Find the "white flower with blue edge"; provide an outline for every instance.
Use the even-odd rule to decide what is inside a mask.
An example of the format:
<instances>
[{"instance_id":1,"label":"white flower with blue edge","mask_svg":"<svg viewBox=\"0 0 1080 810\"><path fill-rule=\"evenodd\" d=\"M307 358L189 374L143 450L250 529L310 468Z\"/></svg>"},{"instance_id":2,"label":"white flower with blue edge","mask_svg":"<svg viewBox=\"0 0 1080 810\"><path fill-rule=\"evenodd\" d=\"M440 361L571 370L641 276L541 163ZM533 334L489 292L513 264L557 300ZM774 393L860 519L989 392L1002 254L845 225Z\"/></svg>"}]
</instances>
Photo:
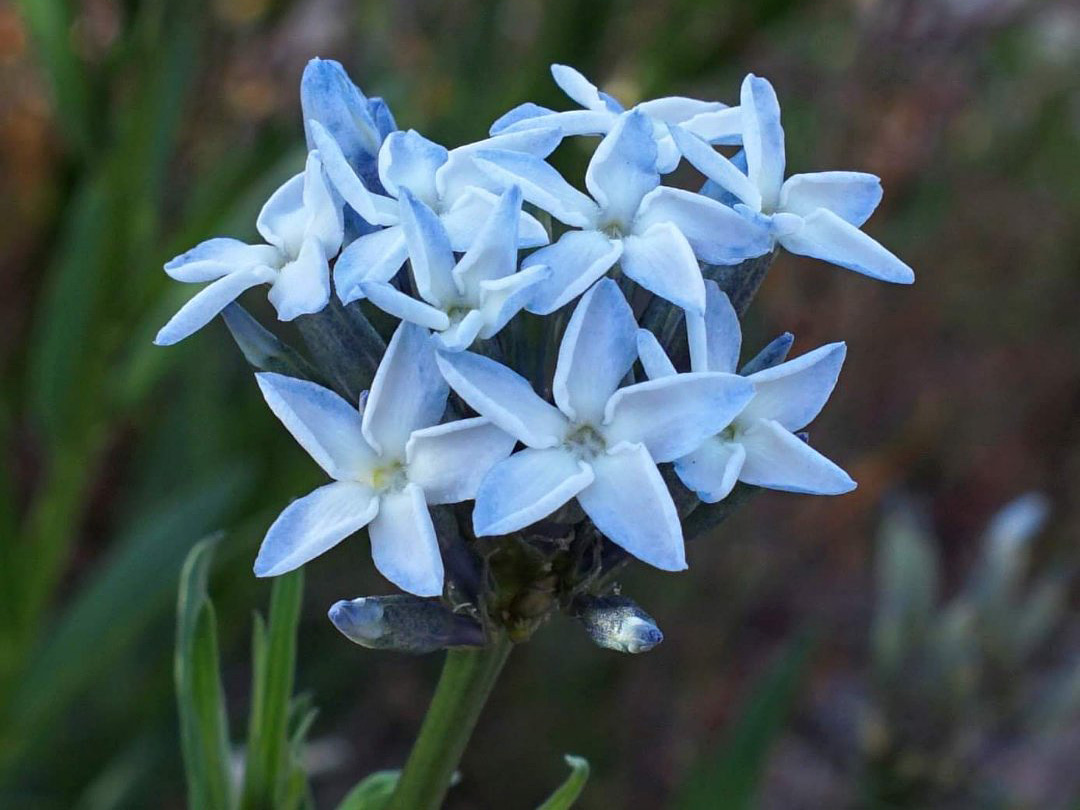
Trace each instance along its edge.
<instances>
[{"instance_id":1,"label":"white flower with blue edge","mask_svg":"<svg viewBox=\"0 0 1080 810\"><path fill-rule=\"evenodd\" d=\"M402 190L402 226L409 249L410 265L421 300L410 297L389 283L373 281L362 282L361 291L376 306L399 318L426 326L434 331L433 338L444 351L461 351L468 348L476 338L488 339L496 335L527 301L535 284L550 275L546 267L536 265L518 273L518 227L522 199L520 191L515 185L503 193L468 250L457 264L448 236L438 217L406 189Z\"/></svg>"},{"instance_id":2,"label":"white flower with blue edge","mask_svg":"<svg viewBox=\"0 0 1080 810\"><path fill-rule=\"evenodd\" d=\"M448 383L471 407L527 446L491 468L477 491L473 519L476 535L500 535L519 530L548 516L574 497L601 533L639 559L666 571L686 568L681 522L656 464L682 457L730 422L753 396L753 385L743 378L727 373L690 373L618 388L636 359L636 322L616 282L604 278L582 297L571 317L561 343L553 383L554 406L541 399L522 376L491 359L471 352L438 355L437 362Z\"/></svg>"},{"instance_id":3,"label":"white flower with blue edge","mask_svg":"<svg viewBox=\"0 0 1080 810\"><path fill-rule=\"evenodd\" d=\"M711 436L690 453L675 460L674 468L681 481L705 502L716 502L726 497L738 481L770 489L810 494L833 495L852 491L856 484L846 472L794 434L819 415L835 385L847 351L844 342L831 343L794 359L746 376L756 393L724 429ZM727 297L713 281L708 281L708 304L704 317L688 319L692 371L735 372L740 352L741 334L738 318ZM645 329L638 332L639 355L650 379L671 379L680 377L654 336Z\"/></svg>"},{"instance_id":4,"label":"white flower with blue edge","mask_svg":"<svg viewBox=\"0 0 1080 810\"><path fill-rule=\"evenodd\" d=\"M733 164L693 135L673 129L672 134L683 155L698 169L740 200L733 207L769 235L770 241L795 254L821 259L876 279L897 283L913 283L915 273L909 266L860 229L879 204L883 193L879 178L866 172L832 171L793 175L785 180L785 141L780 119L780 105L769 81L751 74L744 79L741 91L742 136L747 175L753 187L749 190L732 171Z\"/></svg>"},{"instance_id":5,"label":"white flower with blue edge","mask_svg":"<svg viewBox=\"0 0 1080 810\"><path fill-rule=\"evenodd\" d=\"M526 257L523 266L544 265L551 269L551 278L538 284L528 311L547 315L577 297L617 263L624 274L645 288L685 309L700 312L704 309L704 287L698 259L713 264L732 265L770 250L768 235L727 206L702 195L660 185L652 126L645 114L636 110L621 115L612 130L600 143L587 168L585 182L591 197L571 186L554 168L538 157L515 153L489 162L487 152L477 151L475 159L495 176L521 186L524 198L572 228L553 244Z\"/></svg>"},{"instance_id":6,"label":"white flower with blue edge","mask_svg":"<svg viewBox=\"0 0 1080 810\"><path fill-rule=\"evenodd\" d=\"M256 228L267 244L251 245L232 238L215 238L205 241L163 266L167 274L178 281L194 283L211 282L180 309L156 335L155 344L171 345L185 338L204 326L247 289L262 284L271 285L268 297L283 322L320 311L330 299L329 260L338 253L343 236L343 211L326 182L318 152L308 154L305 170L277 189L263 207L257 219Z\"/></svg>"},{"instance_id":7,"label":"white flower with blue edge","mask_svg":"<svg viewBox=\"0 0 1080 810\"><path fill-rule=\"evenodd\" d=\"M565 65L552 64L551 73L556 83L570 99L579 104L583 110L556 111L531 103L525 103L511 110L495 121L490 130L492 136L545 128L558 131L562 137L581 135L605 135L613 129L625 109L616 99L600 90L576 69ZM648 117L657 147L657 170L663 174L673 171L679 163L681 153L668 128L677 124L710 144L735 144L741 141L741 117L739 109L719 102L672 96L640 102L632 108Z\"/></svg>"},{"instance_id":8,"label":"white flower with blue edge","mask_svg":"<svg viewBox=\"0 0 1080 810\"><path fill-rule=\"evenodd\" d=\"M443 591L443 563L428 506L472 499L485 473L510 453L516 440L482 417L440 424L449 391L435 364L432 343L425 328L405 322L396 331L375 376L369 396L359 410L333 392L314 383L273 373L255 375L269 407L306 451L334 481L291 503L268 530L253 567L257 576L274 576L296 569L367 525L375 567L399 588L420 596L436 596Z\"/></svg>"},{"instance_id":9,"label":"white flower with blue edge","mask_svg":"<svg viewBox=\"0 0 1080 810\"><path fill-rule=\"evenodd\" d=\"M356 239L345 248L334 267L335 290L344 304L362 297L363 282L389 282L397 273L410 253L402 223L405 190L433 211L439 219L455 252L467 252L505 185L496 185L472 160L473 151L482 148L490 160L499 161L502 155L516 154L514 148L547 155L559 141L555 134L539 131L504 136L449 150L412 130L393 132L385 139L379 151L378 176L385 194L372 190L355 171L330 133L317 121L308 121L309 130L325 161L327 174L339 194L366 222L381 228ZM534 247L548 243L547 231L533 216L520 211L518 229L519 247Z\"/></svg>"}]
</instances>

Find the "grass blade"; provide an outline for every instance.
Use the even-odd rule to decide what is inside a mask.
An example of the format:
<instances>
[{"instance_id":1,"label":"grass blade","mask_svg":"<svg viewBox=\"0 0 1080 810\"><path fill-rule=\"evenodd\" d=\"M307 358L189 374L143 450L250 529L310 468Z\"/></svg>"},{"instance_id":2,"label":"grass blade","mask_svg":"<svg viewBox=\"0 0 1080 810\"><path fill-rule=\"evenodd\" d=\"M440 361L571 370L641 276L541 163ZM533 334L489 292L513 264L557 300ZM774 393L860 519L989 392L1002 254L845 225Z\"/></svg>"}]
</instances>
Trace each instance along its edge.
<instances>
[{"instance_id":1,"label":"grass blade","mask_svg":"<svg viewBox=\"0 0 1080 810\"><path fill-rule=\"evenodd\" d=\"M571 771L568 777L552 795L539 806L537 810L567 810L572 807L583 791L590 772L589 764L584 758L572 755L566 755L565 760Z\"/></svg>"}]
</instances>

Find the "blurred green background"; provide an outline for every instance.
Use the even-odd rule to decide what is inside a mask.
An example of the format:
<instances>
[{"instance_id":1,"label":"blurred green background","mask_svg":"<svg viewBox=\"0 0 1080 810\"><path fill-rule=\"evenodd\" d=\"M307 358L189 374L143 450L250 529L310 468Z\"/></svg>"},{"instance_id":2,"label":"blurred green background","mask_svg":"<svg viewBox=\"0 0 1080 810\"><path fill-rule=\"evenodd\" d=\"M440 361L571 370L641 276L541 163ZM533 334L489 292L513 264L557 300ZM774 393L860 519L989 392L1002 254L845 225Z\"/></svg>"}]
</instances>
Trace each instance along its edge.
<instances>
[{"instance_id":1,"label":"blurred green background","mask_svg":"<svg viewBox=\"0 0 1080 810\"><path fill-rule=\"evenodd\" d=\"M282 506L322 478L262 404L245 363L219 322L169 350L151 347L152 334L190 293L160 271L171 256L209 235L253 236L254 214L271 188L303 166L298 77L311 56L339 58L367 93L387 97L400 123L450 145L482 137L491 119L522 100L566 107L546 70L553 60L574 65L626 102L669 93L736 101L739 79L750 70L773 80L784 106L790 172L843 167L881 175L886 199L867 229L917 269L914 288L889 287L811 260L781 256L746 323L748 349L787 329L797 334L796 353L842 338L850 352L837 394L813 428L814 441L861 483L855 494L834 500L765 493L691 552L691 572L677 577L635 569L624 586L665 629L665 645L637 660L595 649L569 620L555 621L513 657L466 756L450 808L531 808L563 777L563 752L585 755L594 767L582 808L663 808L694 769L727 744L774 663L808 627L816 640L792 710L779 725L753 806L768 808L921 807L1067 808L1080 797L1080 719L1064 710L1034 721L991 689L954 718L935 715L948 683L924 677L913 704L941 723L897 725L893 686L875 675L870 626L883 608L874 565L881 562L883 508L922 520L947 598L972 576L983 526L1000 505L1028 489L1049 494L1053 517L1031 550L1040 577L1056 582L1052 628L1004 673L1010 691L1036 695L1080 654L1076 578L1080 460L1080 160L1080 10L1066 0L622 0L402 3L289 0L0 0L0 745L0 806L7 808L171 808L185 806L171 675L176 580L186 551L215 528L227 530L210 586L218 611L234 730L242 728L249 678L251 611L265 608L270 588L248 573L262 532ZM319 805L331 806L364 773L401 764L425 708L440 662L361 650L345 641L324 617L334 599L388 592L357 541L308 566L297 682L321 708L308 763ZM957 669L963 690L990 683L985 662ZM580 164L585 152L569 144L560 159ZM699 807L735 807L719 795Z\"/></svg>"}]
</instances>

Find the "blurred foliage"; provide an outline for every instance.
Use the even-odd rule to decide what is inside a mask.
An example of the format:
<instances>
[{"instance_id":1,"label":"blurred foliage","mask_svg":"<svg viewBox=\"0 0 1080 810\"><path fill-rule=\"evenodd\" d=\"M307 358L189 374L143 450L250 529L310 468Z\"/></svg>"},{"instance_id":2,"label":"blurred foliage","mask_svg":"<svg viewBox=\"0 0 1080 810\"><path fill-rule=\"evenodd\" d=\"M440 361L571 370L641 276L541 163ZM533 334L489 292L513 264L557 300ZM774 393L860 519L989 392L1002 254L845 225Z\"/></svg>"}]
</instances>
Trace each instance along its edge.
<instances>
[{"instance_id":1,"label":"blurred foliage","mask_svg":"<svg viewBox=\"0 0 1080 810\"><path fill-rule=\"evenodd\" d=\"M1080 522L1070 492L1080 471L1080 323L1077 319L1080 179L1077 162L1080 16L1067 0L814 0L651 0L461 0L440 4L330 0L0 0L0 549L0 807L93 809L184 806L172 678L173 596L185 556L197 539L221 527L214 603L224 691L232 708L254 703L247 638L250 610L270 593L249 575L254 549L274 513L319 476L259 402L245 361L217 326L168 351L149 345L154 331L188 294L159 271L164 260L210 234L252 236L255 211L271 188L302 165L296 82L312 55L340 58L363 86L388 98L400 122L449 143L480 137L488 121L522 99L564 105L545 70L551 61L571 62L627 101L662 92L730 99L748 69L771 77L784 100L791 169L853 168L882 175L887 199L870 229L918 270L917 286L901 294L794 257L781 256L747 322L749 344L790 329L804 348L843 336L852 346L841 389L813 432L860 482L858 494L834 501L763 495L693 552L690 576L625 575L667 634L659 651L633 661L605 657L564 626L552 625L512 662L464 762L451 807L528 806L563 778L551 750L580 750L593 765L581 807L662 807L733 716L772 653L810 617L825 629L808 689L768 759L758 800L761 807L859 806L856 709L883 676L867 664L865 640L873 603L867 538L882 494L902 487L923 497L946 545L904 565L937 565L942 588L951 591L972 559L976 531L994 507L1022 488L1043 488L1059 508L1035 561L1058 581L1071 569ZM427 701L436 662L397 660L346 645L324 619L331 601L382 589L362 549L343 548L310 568L299 629L298 680L323 706L305 762L319 806L334 806L364 774L400 765ZM955 618L962 643L943 652L980 663L979 693L991 681L1024 690L1039 682L1046 645L1018 649L1016 627L970 652L972 619ZM998 778L1039 797L1032 781L1068 793L1075 768L1042 743L1040 711L1026 710L1004 724L1028 760L999 761ZM937 591L925 584L899 597L907 610L939 617ZM959 700L942 716L952 740L974 732ZM1052 636L1062 653L1078 649L1075 611ZM1037 589L1014 621L1041 622ZM570 145L558 159L581 165L585 153ZM274 352L254 334L251 352ZM1078 739L1075 721L1056 734Z\"/></svg>"}]
</instances>

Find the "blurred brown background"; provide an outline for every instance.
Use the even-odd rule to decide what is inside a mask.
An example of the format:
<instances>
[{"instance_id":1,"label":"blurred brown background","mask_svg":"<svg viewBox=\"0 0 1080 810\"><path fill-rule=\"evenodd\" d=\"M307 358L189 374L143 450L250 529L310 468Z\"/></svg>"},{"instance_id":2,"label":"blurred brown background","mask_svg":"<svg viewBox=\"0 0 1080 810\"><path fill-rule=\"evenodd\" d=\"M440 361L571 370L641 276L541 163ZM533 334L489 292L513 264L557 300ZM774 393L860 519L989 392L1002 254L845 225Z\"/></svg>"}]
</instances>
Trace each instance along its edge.
<instances>
[{"instance_id":1,"label":"blurred brown background","mask_svg":"<svg viewBox=\"0 0 1080 810\"><path fill-rule=\"evenodd\" d=\"M946 595L964 581L985 522L1005 501L1034 488L1050 495L1053 518L1035 547L1036 565L1065 573L1076 560L1080 463L1080 161L1080 9L1065 0L713 0L385 3L326 0L215 0L204 5L146 0L37 3L0 1L0 425L6 470L2 542L13 553L41 556L29 630L5 639L4 698L12 709L0 758L13 807L181 807L184 801L169 675L176 554L154 565L161 587L139 591L130 562L146 549L185 547L219 525L229 529L227 564L212 586L223 627L230 699L242 712L246 690L250 612L265 605L268 587L247 574L261 533L278 510L319 476L258 401L249 372L219 324L175 348L149 350L149 337L185 293L167 284L159 265L180 249L212 233L248 237L262 196L303 162L297 83L306 60L315 55L340 59L367 94L386 96L399 122L450 145L481 138L494 117L522 100L566 108L546 69L552 61L571 63L625 102L674 93L735 102L740 77L751 70L775 83L784 109L789 172L851 168L881 175L886 199L866 229L916 268L914 288L890 287L815 261L783 255L746 321L748 351L785 329L796 334L795 354L839 338L850 344L841 384L812 432L815 443L860 481L855 494L831 500L766 492L691 552L691 571L679 577L635 569L624 588L658 619L667 639L655 652L633 659L595 649L569 620L554 622L512 658L466 756L451 808L531 807L562 777L564 751L584 755L594 767L582 808L661 808L692 764L723 737L784 640L811 624L818 636L811 675L767 769L761 806L786 809L868 806L860 778L874 601L873 556L883 506L903 495L926 515L940 541ZM313 733L316 796L328 807L363 773L401 763L429 698L438 663L351 647L324 618L332 600L387 591L356 542L309 565L298 682L323 710ZM1009 747L980 754L1021 803L954 806L1066 807L1079 788L1068 745L1012 736ZM1030 664L1030 677L1078 654L1076 609ZM122 601L103 601L72 629L72 614L111 577L121 581ZM584 152L570 145L559 154L565 165L581 165ZM42 683L26 661L59 678Z\"/></svg>"}]
</instances>

